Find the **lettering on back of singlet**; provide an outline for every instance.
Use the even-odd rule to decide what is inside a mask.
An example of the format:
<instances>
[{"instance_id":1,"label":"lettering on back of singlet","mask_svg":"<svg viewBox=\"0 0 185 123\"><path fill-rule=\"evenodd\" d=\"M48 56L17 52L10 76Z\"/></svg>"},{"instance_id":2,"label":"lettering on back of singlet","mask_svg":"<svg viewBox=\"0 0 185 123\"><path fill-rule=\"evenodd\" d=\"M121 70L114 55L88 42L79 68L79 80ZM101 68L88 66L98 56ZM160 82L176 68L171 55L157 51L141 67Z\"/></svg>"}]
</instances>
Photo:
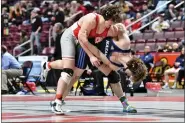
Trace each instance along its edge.
<instances>
[{"instance_id":1,"label":"lettering on back of singlet","mask_svg":"<svg viewBox=\"0 0 185 123\"><path fill-rule=\"evenodd\" d=\"M105 53L106 58L107 57L109 50L109 46L110 44L108 40L106 40Z\"/></svg>"}]
</instances>

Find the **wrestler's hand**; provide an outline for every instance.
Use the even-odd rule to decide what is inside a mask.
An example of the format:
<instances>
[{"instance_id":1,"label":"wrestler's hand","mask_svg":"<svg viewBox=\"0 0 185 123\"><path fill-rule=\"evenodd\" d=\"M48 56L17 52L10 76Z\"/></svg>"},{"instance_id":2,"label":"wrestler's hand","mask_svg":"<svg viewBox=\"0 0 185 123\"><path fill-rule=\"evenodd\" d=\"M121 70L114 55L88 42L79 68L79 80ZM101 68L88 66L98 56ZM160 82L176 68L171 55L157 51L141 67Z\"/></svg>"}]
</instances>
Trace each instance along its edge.
<instances>
[{"instance_id":1,"label":"wrestler's hand","mask_svg":"<svg viewBox=\"0 0 185 123\"><path fill-rule=\"evenodd\" d=\"M100 62L99 59L94 56L93 56L89 58L91 59L90 60L92 65L97 67L100 66Z\"/></svg>"},{"instance_id":2,"label":"wrestler's hand","mask_svg":"<svg viewBox=\"0 0 185 123\"><path fill-rule=\"evenodd\" d=\"M104 39L101 37L96 37L95 39L95 43L98 43L102 41Z\"/></svg>"}]
</instances>

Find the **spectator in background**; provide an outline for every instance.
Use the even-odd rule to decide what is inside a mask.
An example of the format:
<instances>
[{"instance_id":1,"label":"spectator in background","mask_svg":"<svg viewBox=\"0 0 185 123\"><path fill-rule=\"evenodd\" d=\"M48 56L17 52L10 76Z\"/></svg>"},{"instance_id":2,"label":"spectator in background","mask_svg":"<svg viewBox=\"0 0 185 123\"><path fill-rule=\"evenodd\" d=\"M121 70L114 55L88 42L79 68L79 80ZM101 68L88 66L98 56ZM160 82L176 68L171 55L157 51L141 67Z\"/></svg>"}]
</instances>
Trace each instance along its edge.
<instances>
[{"instance_id":1,"label":"spectator in background","mask_svg":"<svg viewBox=\"0 0 185 123\"><path fill-rule=\"evenodd\" d=\"M11 21L13 25L20 26L22 24L23 20L23 15L21 6L19 2L18 1L15 5L15 7L10 10L10 21Z\"/></svg>"},{"instance_id":2,"label":"spectator in background","mask_svg":"<svg viewBox=\"0 0 185 123\"><path fill-rule=\"evenodd\" d=\"M136 14L132 9L132 7L129 7L127 12L126 13L127 18L134 19L136 18Z\"/></svg>"},{"instance_id":3,"label":"spectator in background","mask_svg":"<svg viewBox=\"0 0 185 123\"><path fill-rule=\"evenodd\" d=\"M177 12L174 8L174 5L173 4L169 4L168 8L165 12L165 20L169 20L168 21L172 22L172 21L177 19Z\"/></svg>"},{"instance_id":4,"label":"spectator in background","mask_svg":"<svg viewBox=\"0 0 185 123\"><path fill-rule=\"evenodd\" d=\"M61 44L60 43L61 39L60 41L62 35L64 31L64 28L62 24L58 22L57 24L56 22L53 28L53 30L56 34L55 46L55 50L53 56L51 60L53 61L54 60L58 60L62 59L61 48ZM56 80L55 81L57 82L61 75L61 73L62 71L58 69L53 69L51 70L53 71L49 72L49 77L51 74L55 74ZM49 79L46 80L49 81Z\"/></svg>"},{"instance_id":5,"label":"spectator in background","mask_svg":"<svg viewBox=\"0 0 185 123\"><path fill-rule=\"evenodd\" d=\"M38 14L38 12L36 9L32 10L31 15L31 20L32 32L30 38L30 39L32 43L32 48L34 49L36 48L33 48L34 44L34 40L35 42L37 47L37 51L34 50L34 54L38 54L41 53L41 49L40 38L42 30L42 22L41 18Z\"/></svg>"},{"instance_id":6,"label":"spectator in background","mask_svg":"<svg viewBox=\"0 0 185 123\"><path fill-rule=\"evenodd\" d=\"M118 5L124 10L122 11L126 13L129 12L130 8L128 7L133 7L132 3L129 2L124 0L119 0L119 2L115 3Z\"/></svg>"},{"instance_id":7,"label":"spectator in background","mask_svg":"<svg viewBox=\"0 0 185 123\"><path fill-rule=\"evenodd\" d=\"M64 21L65 19L65 15L63 11L63 10L60 9L58 5L59 4L54 3L56 4L53 4L53 16L51 18L52 25L53 25L58 22L59 22L63 25L65 25Z\"/></svg>"},{"instance_id":8,"label":"spectator in background","mask_svg":"<svg viewBox=\"0 0 185 123\"><path fill-rule=\"evenodd\" d=\"M152 25L152 27L151 27L153 31L157 32L161 32L169 28L170 26L168 22L164 20L164 14L161 14L159 17L158 21L155 21Z\"/></svg>"},{"instance_id":9,"label":"spectator in background","mask_svg":"<svg viewBox=\"0 0 185 123\"><path fill-rule=\"evenodd\" d=\"M28 41L28 37L25 31L23 30L21 30L20 37L20 44L24 43L24 42Z\"/></svg>"},{"instance_id":10,"label":"spectator in background","mask_svg":"<svg viewBox=\"0 0 185 123\"><path fill-rule=\"evenodd\" d=\"M21 30L20 37L20 43L16 45L19 45L29 40L28 39L28 38L25 31L23 30ZM15 50L15 54L17 52L18 53L22 52L30 48L30 44L26 44L26 45L19 47L18 46ZM23 55L27 56L25 55L30 55L30 53L28 52Z\"/></svg>"},{"instance_id":11,"label":"spectator in background","mask_svg":"<svg viewBox=\"0 0 185 123\"><path fill-rule=\"evenodd\" d=\"M22 24L25 25L31 24L30 23L31 9L30 11L27 7L27 2L25 1L21 1L22 17L23 15L22 19L23 17L23 21Z\"/></svg>"},{"instance_id":12,"label":"spectator in background","mask_svg":"<svg viewBox=\"0 0 185 123\"><path fill-rule=\"evenodd\" d=\"M185 40L183 39L179 45L179 50L181 50L184 46L185 48Z\"/></svg>"},{"instance_id":13,"label":"spectator in background","mask_svg":"<svg viewBox=\"0 0 185 123\"><path fill-rule=\"evenodd\" d=\"M163 51L164 52L168 52L169 50L169 46L171 45L167 44L165 46L164 44Z\"/></svg>"},{"instance_id":14,"label":"spectator in background","mask_svg":"<svg viewBox=\"0 0 185 123\"><path fill-rule=\"evenodd\" d=\"M28 38L25 31L23 30L21 30L20 37L20 41L19 45L29 40L28 39ZM17 50L21 51L25 51L25 50L29 49L29 45L25 45L21 47L16 49Z\"/></svg>"},{"instance_id":15,"label":"spectator in background","mask_svg":"<svg viewBox=\"0 0 185 123\"><path fill-rule=\"evenodd\" d=\"M86 15L88 13L87 10L83 4L83 0L77 0L77 12L81 12L79 11L83 12L83 15Z\"/></svg>"},{"instance_id":16,"label":"spectator in background","mask_svg":"<svg viewBox=\"0 0 185 123\"><path fill-rule=\"evenodd\" d=\"M64 28L62 24L58 22L58 24L57 22L54 26L54 30L57 36L56 35L55 45L55 49L54 56L53 54L54 60L56 60L61 59L61 55L62 57L61 52L61 47L60 40L62 35L64 31Z\"/></svg>"},{"instance_id":17,"label":"spectator in background","mask_svg":"<svg viewBox=\"0 0 185 123\"><path fill-rule=\"evenodd\" d=\"M64 9L65 16L69 17L70 15L70 6L71 8L70 2L65 2L64 6L65 4Z\"/></svg>"},{"instance_id":18,"label":"spectator in background","mask_svg":"<svg viewBox=\"0 0 185 123\"><path fill-rule=\"evenodd\" d=\"M9 6L7 2L7 0L2 0L1 3L1 12L3 8L7 8L6 9L9 14L10 9L9 11Z\"/></svg>"},{"instance_id":19,"label":"spectator in background","mask_svg":"<svg viewBox=\"0 0 185 123\"><path fill-rule=\"evenodd\" d=\"M140 21L132 25L132 31L136 33L140 33L140 31L135 31L138 29L142 26L142 22ZM133 22L139 19L140 17L141 19L141 13L137 13L136 16L136 18Z\"/></svg>"},{"instance_id":20,"label":"spectator in background","mask_svg":"<svg viewBox=\"0 0 185 123\"><path fill-rule=\"evenodd\" d=\"M87 3L85 6L85 7L87 11L87 15L89 13L96 12L94 5L93 7L91 3Z\"/></svg>"},{"instance_id":21,"label":"spectator in background","mask_svg":"<svg viewBox=\"0 0 185 123\"><path fill-rule=\"evenodd\" d=\"M154 58L153 55L151 53L150 46L145 46L144 51L144 55L140 56L141 59L145 64L148 70L148 73L153 66L153 64L154 60L153 62Z\"/></svg>"},{"instance_id":22,"label":"spectator in background","mask_svg":"<svg viewBox=\"0 0 185 123\"><path fill-rule=\"evenodd\" d=\"M173 52L173 47L170 45L169 44L167 51L168 52Z\"/></svg>"},{"instance_id":23,"label":"spectator in background","mask_svg":"<svg viewBox=\"0 0 185 123\"><path fill-rule=\"evenodd\" d=\"M162 88L164 89L169 88L169 84L168 86L169 80L169 75L174 74L175 75L174 84L172 87L172 88L176 88L176 82L178 75L180 69L184 67L184 47L181 51L181 53L179 57L177 57L173 67L169 69L164 72L164 79L165 77L164 82L165 84Z\"/></svg>"},{"instance_id":24,"label":"spectator in background","mask_svg":"<svg viewBox=\"0 0 185 123\"><path fill-rule=\"evenodd\" d=\"M27 10L33 10L34 5L33 5L32 1L28 1L27 6Z\"/></svg>"},{"instance_id":25,"label":"spectator in background","mask_svg":"<svg viewBox=\"0 0 185 123\"><path fill-rule=\"evenodd\" d=\"M184 14L185 10L183 7L179 12L179 14L177 18L177 20L184 21L185 21L185 12Z\"/></svg>"},{"instance_id":26,"label":"spectator in background","mask_svg":"<svg viewBox=\"0 0 185 123\"><path fill-rule=\"evenodd\" d=\"M149 10L147 4L143 4L142 7L142 13L141 11L142 16L146 15L151 12L150 8ZM142 20L143 25L144 25L151 21L151 16L149 16L147 17Z\"/></svg>"},{"instance_id":27,"label":"spectator in background","mask_svg":"<svg viewBox=\"0 0 185 123\"><path fill-rule=\"evenodd\" d=\"M157 52L164 52L162 46L158 45L157 48Z\"/></svg>"},{"instance_id":28,"label":"spectator in background","mask_svg":"<svg viewBox=\"0 0 185 123\"><path fill-rule=\"evenodd\" d=\"M177 43L173 43L172 46L172 52L179 52L179 45Z\"/></svg>"},{"instance_id":29,"label":"spectator in background","mask_svg":"<svg viewBox=\"0 0 185 123\"><path fill-rule=\"evenodd\" d=\"M65 15L63 11L59 8L58 4L54 3L56 4L53 4L53 15L51 19L52 23L53 26L54 24L59 22L60 23L63 25L65 25L64 21L65 19ZM52 34L54 41L55 41L57 35L56 34L54 30L54 28Z\"/></svg>"},{"instance_id":30,"label":"spectator in background","mask_svg":"<svg viewBox=\"0 0 185 123\"><path fill-rule=\"evenodd\" d=\"M1 51L2 65L1 69L2 71L2 79L1 83L2 81L1 85L2 85L1 89L1 93L3 94L7 94L9 90L8 89L7 83L8 79L15 77L20 76L23 74L23 71L19 62L9 53L8 52L6 46L2 45L1 47Z\"/></svg>"},{"instance_id":31,"label":"spectator in background","mask_svg":"<svg viewBox=\"0 0 185 123\"><path fill-rule=\"evenodd\" d=\"M48 18L49 21L51 21L52 13L52 4L47 2L46 2L42 5L43 7L43 11L42 9L43 16L44 18Z\"/></svg>"},{"instance_id":32,"label":"spectator in background","mask_svg":"<svg viewBox=\"0 0 185 123\"><path fill-rule=\"evenodd\" d=\"M77 13L78 5L76 0L72 0L74 1L71 1L70 11L69 16L71 16L76 13Z\"/></svg>"},{"instance_id":33,"label":"spectator in background","mask_svg":"<svg viewBox=\"0 0 185 123\"><path fill-rule=\"evenodd\" d=\"M9 28L8 30L9 24L9 15L7 11L7 8L2 8L2 12L1 17L2 20L0 21L2 22L1 25L1 30L2 34L1 32L3 38L4 35L8 35L9 33Z\"/></svg>"},{"instance_id":34,"label":"spectator in background","mask_svg":"<svg viewBox=\"0 0 185 123\"><path fill-rule=\"evenodd\" d=\"M132 19L128 18L127 18L126 14L122 14L123 18L123 21L122 22L125 26L126 27L132 23ZM129 32L131 32L132 28L130 27L126 30Z\"/></svg>"}]
</instances>

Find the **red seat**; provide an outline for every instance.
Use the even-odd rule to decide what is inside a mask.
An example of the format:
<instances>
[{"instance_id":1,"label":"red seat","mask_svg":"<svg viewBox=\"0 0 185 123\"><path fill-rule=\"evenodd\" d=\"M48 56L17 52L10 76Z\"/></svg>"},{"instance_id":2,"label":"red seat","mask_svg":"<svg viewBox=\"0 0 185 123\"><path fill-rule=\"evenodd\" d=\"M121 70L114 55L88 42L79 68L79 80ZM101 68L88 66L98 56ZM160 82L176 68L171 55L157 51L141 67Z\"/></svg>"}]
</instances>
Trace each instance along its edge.
<instances>
[{"instance_id":1,"label":"red seat","mask_svg":"<svg viewBox=\"0 0 185 123\"><path fill-rule=\"evenodd\" d=\"M133 36L133 40L143 39L143 33L134 33Z\"/></svg>"},{"instance_id":2,"label":"red seat","mask_svg":"<svg viewBox=\"0 0 185 123\"><path fill-rule=\"evenodd\" d=\"M19 32L19 29L15 26L13 26L9 28L10 33L13 32Z\"/></svg>"},{"instance_id":3,"label":"red seat","mask_svg":"<svg viewBox=\"0 0 185 123\"><path fill-rule=\"evenodd\" d=\"M164 38L164 32L158 32L154 33L154 39L159 39Z\"/></svg>"},{"instance_id":4,"label":"red seat","mask_svg":"<svg viewBox=\"0 0 185 123\"><path fill-rule=\"evenodd\" d=\"M139 39L135 41L138 43L145 43L147 41L144 39Z\"/></svg>"},{"instance_id":5,"label":"red seat","mask_svg":"<svg viewBox=\"0 0 185 123\"><path fill-rule=\"evenodd\" d=\"M47 42L48 41L48 37L41 37L40 40L41 43Z\"/></svg>"},{"instance_id":6,"label":"red seat","mask_svg":"<svg viewBox=\"0 0 185 123\"><path fill-rule=\"evenodd\" d=\"M182 26L185 30L185 21L181 21L181 28Z\"/></svg>"},{"instance_id":7,"label":"red seat","mask_svg":"<svg viewBox=\"0 0 185 123\"><path fill-rule=\"evenodd\" d=\"M149 39L153 39L154 35L154 33L144 33L143 35L143 39L147 40L148 42Z\"/></svg>"},{"instance_id":8,"label":"red seat","mask_svg":"<svg viewBox=\"0 0 185 123\"><path fill-rule=\"evenodd\" d=\"M165 32L164 37L168 40L166 41L173 42L177 42L177 38L175 38L175 32Z\"/></svg>"},{"instance_id":9,"label":"red seat","mask_svg":"<svg viewBox=\"0 0 185 123\"><path fill-rule=\"evenodd\" d=\"M175 36L173 37L178 38L184 38L184 31L175 31Z\"/></svg>"},{"instance_id":10,"label":"red seat","mask_svg":"<svg viewBox=\"0 0 185 123\"><path fill-rule=\"evenodd\" d=\"M141 42L136 42L135 46L135 50L138 51L143 51L145 46L145 43Z\"/></svg>"},{"instance_id":11,"label":"red seat","mask_svg":"<svg viewBox=\"0 0 185 123\"><path fill-rule=\"evenodd\" d=\"M178 28L174 28L174 31L184 31L184 28L180 27Z\"/></svg>"},{"instance_id":12,"label":"red seat","mask_svg":"<svg viewBox=\"0 0 185 123\"><path fill-rule=\"evenodd\" d=\"M144 30L145 33L154 33L154 31L152 30Z\"/></svg>"},{"instance_id":13,"label":"red seat","mask_svg":"<svg viewBox=\"0 0 185 123\"><path fill-rule=\"evenodd\" d=\"M160 33L157 32L155 33L154 34L154 40L155 38L157 42L166 42L166 39L164 37L164 32L158 32Z\"/></svg>"},{"instance_id":14,"label":"red seat","mask_svg":"<svg viewBox=\"0 0 185 123\"><path fill-rule=\"evenodd\" d=\"M160 46L163 47L166 45L166 41L164 42L156 42L156 46Z\"/></svg>"},{"instance_id":15,"label":"red seat","mask_svg":"<svg viewBox=\"0 0 185 123\"><path fill-rule=\"evenodd\" d=\"M155 40L158 42L166 42L166 39L162 38L160 39Z\"/></svg>"},{"instance_id":16,"label":"red seat","mask_svg":"<svg viewBox=\"0 0 185 123\"><path fill-rule=\"evenodd\" d=\"M165 32L164 35L165 38L174 38L175 36L175 32Z\"/></svg>"},{"instance_id":17,"label":"red seat","mask_svg":"<svg viewBox=\"0 0 185 123\"><path fill-rule=\"evenodd\" d=\"M135 41L131 41L131 49L135 49Z\"/></svg>"},{"instance_id":18,"label":"red seat","mask_svg":"<svg viewBox=\"0 0 185 123\"><path fill-rule=\"evenodd\" d=\"M174 31L174 28L171 28L171 27L166 30L166 31L170 32Z\"/></svg>"},{"instance_id":19,"label":"red seat","mask_svg":"<svg viewBox=\"0 0 185 123\"><path fill-rule=\"evenodd\" d=\"M171 22L171 26L169 27L173 28L177 28L181 27L181 21L173 21L175 22Z\"/></svg>"},{"instance_id":20,"label":"red seat","mask_svg":"<svg viewBox=\"0 0 185 123\"><path fill-rule=\"evenodd\" d=\"M1 41L6 41L6 38L4 37L0 38L3 40Z\"/></svg>"},{"instance_id":21,"label":"red seat","mask_svg":"<svg viewBox=\"0 0 185 123\"><path fill-rule=\"evenodd\" d=\"M152 42L150 43L154 42L152 43L156 42L156 39L148 39L147 42Z\"/></svg>"}]
</instances>

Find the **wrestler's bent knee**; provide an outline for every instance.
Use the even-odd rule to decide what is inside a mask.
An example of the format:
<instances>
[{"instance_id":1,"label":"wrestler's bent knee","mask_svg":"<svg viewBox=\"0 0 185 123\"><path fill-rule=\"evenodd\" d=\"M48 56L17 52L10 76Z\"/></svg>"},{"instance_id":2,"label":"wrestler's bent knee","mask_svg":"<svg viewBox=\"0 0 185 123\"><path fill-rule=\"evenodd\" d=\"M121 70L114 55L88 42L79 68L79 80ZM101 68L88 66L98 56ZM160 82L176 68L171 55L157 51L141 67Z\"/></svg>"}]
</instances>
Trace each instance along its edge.
<instances>
[{"instance_id":1,"label":"wrestler's bent knee","mask_svg":"<svg viewBox=\"0 0 185 123\"><path fill-rule=\"evenodd\" d=\"M72 77L74 73L74 71L73 70L68 68L64 68L61 73L61 75L60 79L61 79L67 84L69 84L71 81Z\"/></svg>"},{"instance_id":2,"label":"wrestler's bent knee","mask_svg":"<svg viewBox=\"0 0 185 123\"><path fill-rule=\"evenodd\" d=\"M107 76L109 81L111 84L115 84L121 81L119 73L118 73L115 71L111 71L109 75Z\"/></svg>"}]
</instances>

